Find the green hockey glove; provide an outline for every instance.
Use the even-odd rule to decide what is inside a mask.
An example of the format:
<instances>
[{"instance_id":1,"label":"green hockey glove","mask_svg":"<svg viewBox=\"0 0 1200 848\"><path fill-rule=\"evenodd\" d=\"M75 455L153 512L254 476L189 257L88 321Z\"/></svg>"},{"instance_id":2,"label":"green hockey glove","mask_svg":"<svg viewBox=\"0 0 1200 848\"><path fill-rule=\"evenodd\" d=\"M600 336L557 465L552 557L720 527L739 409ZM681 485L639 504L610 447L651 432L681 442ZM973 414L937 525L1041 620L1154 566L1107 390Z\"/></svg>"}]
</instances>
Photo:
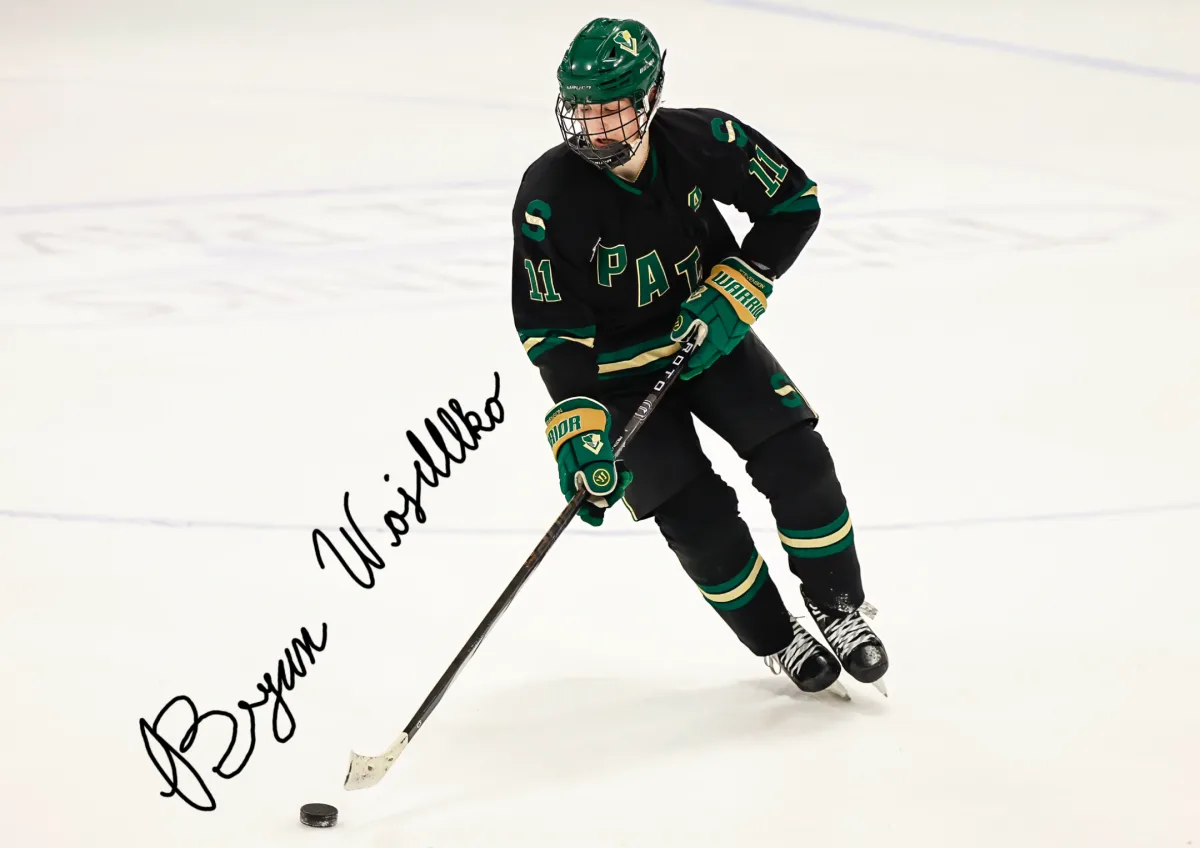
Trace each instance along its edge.
<instances>
[{"instance_id":1,"label":"green hockey glove","mask_svg":"<svg viewBox=\"0 0 1200 848\"><path fill-rule=\"evenodd\" d=\"M558 465L560 488L568 502L582 485L589 493L578 514L581 519L592 526L601 526L606 508L620 499L632 479L633 473L615 464L609 430L611 419L605 406L589 398L578 397L565 400L553 408L545 417L547 439Z\"/></svg>"},{"instance_id":2,"label":"green hockey glove","mask_svg":"<svg viewBox=\"0 0 1200 848\"><path fill-rule=\"evenodd\" d=\"M709 367L721 356L733 351L749 330L751 326L766 310L768 298L774 288L772 282L749 263L731 256L715 266L703 284L698 287L682 305L671 335L672 340L680 342L697 322L703 325L702 340L688 361L686 371L679 376L684 380L689 380Z\"/></svg>"}]
</instances>

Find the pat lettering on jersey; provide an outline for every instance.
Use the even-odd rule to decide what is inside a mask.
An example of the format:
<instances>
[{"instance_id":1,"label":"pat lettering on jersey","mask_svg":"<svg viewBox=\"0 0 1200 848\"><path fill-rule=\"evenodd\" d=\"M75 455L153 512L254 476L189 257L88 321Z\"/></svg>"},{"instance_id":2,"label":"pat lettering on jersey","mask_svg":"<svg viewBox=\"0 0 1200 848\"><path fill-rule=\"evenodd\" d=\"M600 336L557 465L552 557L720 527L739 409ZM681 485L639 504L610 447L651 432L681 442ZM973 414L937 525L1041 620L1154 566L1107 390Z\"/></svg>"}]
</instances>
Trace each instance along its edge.
<instances>
[{"instance_id":1,"label":"pat lettering on jersey","mask_svg":"<svg viewBox=\"0 0 1200 848\"><path fill-rule=\"evenodd\" d=\"M689 292L694 291L700 282L702 269L700 248L697 244L681 259L672 265L673 273L668 272L658 250L653 249L634 259L631 269L628 246L623 243L605 245L602 236L595 253L596 284L602 287L612 289L615 283L622 284L628 281L635 283L638 308L648 306L657 298L667 294L674 283L686 285Z\"/></svg>"}]
</instances>

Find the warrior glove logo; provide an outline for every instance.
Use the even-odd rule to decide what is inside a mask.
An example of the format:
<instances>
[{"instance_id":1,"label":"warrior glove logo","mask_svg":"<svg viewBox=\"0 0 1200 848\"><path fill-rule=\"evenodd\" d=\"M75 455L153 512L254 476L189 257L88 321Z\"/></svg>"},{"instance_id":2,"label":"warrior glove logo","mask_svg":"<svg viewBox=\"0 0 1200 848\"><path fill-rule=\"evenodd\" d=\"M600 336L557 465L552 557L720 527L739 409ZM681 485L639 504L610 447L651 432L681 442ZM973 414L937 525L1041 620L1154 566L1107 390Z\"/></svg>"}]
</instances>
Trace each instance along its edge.
<instances>
[{"instance_id":1,"label":"warrior glove logo","mask_svg":"<svg viewBox=\"0 0 1200 848\"><path fill-rule=\"evenodd\" d=\"M740 319L747 323L753 324L766 310L765 297L747 281L745 284L721 269L713 275L712 283L732 304Z\"/></svg>"},{"instance_id":2,"label":"warrior glove logo","mask_svg":"<svg viewBox=\"0 0 1200 848\"><path fill-rule=\"evenodd\" d=\"M601 467L594 470L591 475L591 480L594 487L600 490L606 489L612 481L612 477L606 468Z\"/></svg>"},{"instance_id":3,"label":"warrior glove logo","mask_svg":"<svg viewBox=\"0 0 1200 848\"><path fill-rule=\"evenodd\" d=\"M558 442L570 433L581 428L581 419L579 415L575 415L554 424L547 431L547 438L552 447Z\"/></svg>"}]
</instances>

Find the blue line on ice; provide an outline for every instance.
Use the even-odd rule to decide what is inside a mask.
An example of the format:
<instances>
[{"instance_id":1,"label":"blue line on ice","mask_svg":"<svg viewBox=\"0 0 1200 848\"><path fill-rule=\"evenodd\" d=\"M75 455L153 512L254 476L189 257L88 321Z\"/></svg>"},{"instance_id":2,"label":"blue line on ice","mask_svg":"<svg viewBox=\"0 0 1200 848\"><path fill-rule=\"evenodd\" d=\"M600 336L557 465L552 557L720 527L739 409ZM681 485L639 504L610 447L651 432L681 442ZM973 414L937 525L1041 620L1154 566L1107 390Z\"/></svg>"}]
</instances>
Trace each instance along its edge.
<instances>
[{"instance_id":1,"label":"blue line on ice","mask_svg":"<svg viewBox=\"0 0 1200 848\"><path fill-rule=\"evenodd\" d=\"M707 0L711 3L761 11L796 18L804 18L830 24L884 32L960 46L977 48L1129 75L1154 78L1190 84L1200 84L1200 73L1143 65L1122 60L1054 50L972 36L932 30L924 28L788 5L770 0Z\"/></svg>"},{"instance_id":2,"label":"blue line on ice","mask_svg":"<svg viewBox=\"0 0 1200 848\"><path fill-rule=\"evenodd\" d=\"M336 532L337 527L309 524L177 518L145 516L114 516L97 514L12 510L0 510L0 519L46 521L71 524L95 524L183 529L310 532L314 529ZM1200 511L1200 502L1177 503L1061 512L998 516L984 516L859 525L857 529L868 532L882 532L963 527L1013 523L1052 522L1114 518L1181 512ZM444 527L429 526L421 530L423 534L475 536L523 535L536 540L549 526L555 516L548 514L545 527L517 526L506 528ZM653 535L658 531L651 525L626 529L608 527L598 532L581 527L570 528L567 532L593 532L595 538L610 536ZM363 526L363 532L391 532L381 526ZM773 533L774 527L752 527L752 532Z\"/></svg>"},{"instance_id":3,"label":"blue line on ice","mask_svg":"<svg viewBox=\"0 0 1200 848\"><path fill-rule=\"evenodd\" d=\"M133 208L185 206L257 200L289 200L350 195L386 193L427 189L488 189L511 188L515 191L516 183L509 180L475 180L457 182L405 183L327 188L315 188L252 192L205 194L136 198L121 200L106 200L0 207L0 217L51 214L80 211Z\"/></svg>"}]
</instances>

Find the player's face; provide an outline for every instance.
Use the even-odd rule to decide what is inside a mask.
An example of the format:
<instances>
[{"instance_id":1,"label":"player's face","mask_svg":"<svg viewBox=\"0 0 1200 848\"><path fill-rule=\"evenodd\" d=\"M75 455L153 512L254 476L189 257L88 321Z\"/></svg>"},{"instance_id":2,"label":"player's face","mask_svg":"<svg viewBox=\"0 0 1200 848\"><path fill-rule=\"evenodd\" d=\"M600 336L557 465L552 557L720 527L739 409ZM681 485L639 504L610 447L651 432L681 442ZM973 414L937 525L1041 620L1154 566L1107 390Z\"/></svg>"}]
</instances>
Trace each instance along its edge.
<instances>
[{"instance_id":1,"label":"player's face","mask_svg":"<svg viewBox=\"0 0 1200 848\"><path fill-rule=\"evenodd\" d=\"M602 147L624 141L634 143L639 136L637 113L630 98L623 99L602 104L579 104L575 110L575 118L582 124L583 130L593 147Z\"/></svg>"}]
</instances>

